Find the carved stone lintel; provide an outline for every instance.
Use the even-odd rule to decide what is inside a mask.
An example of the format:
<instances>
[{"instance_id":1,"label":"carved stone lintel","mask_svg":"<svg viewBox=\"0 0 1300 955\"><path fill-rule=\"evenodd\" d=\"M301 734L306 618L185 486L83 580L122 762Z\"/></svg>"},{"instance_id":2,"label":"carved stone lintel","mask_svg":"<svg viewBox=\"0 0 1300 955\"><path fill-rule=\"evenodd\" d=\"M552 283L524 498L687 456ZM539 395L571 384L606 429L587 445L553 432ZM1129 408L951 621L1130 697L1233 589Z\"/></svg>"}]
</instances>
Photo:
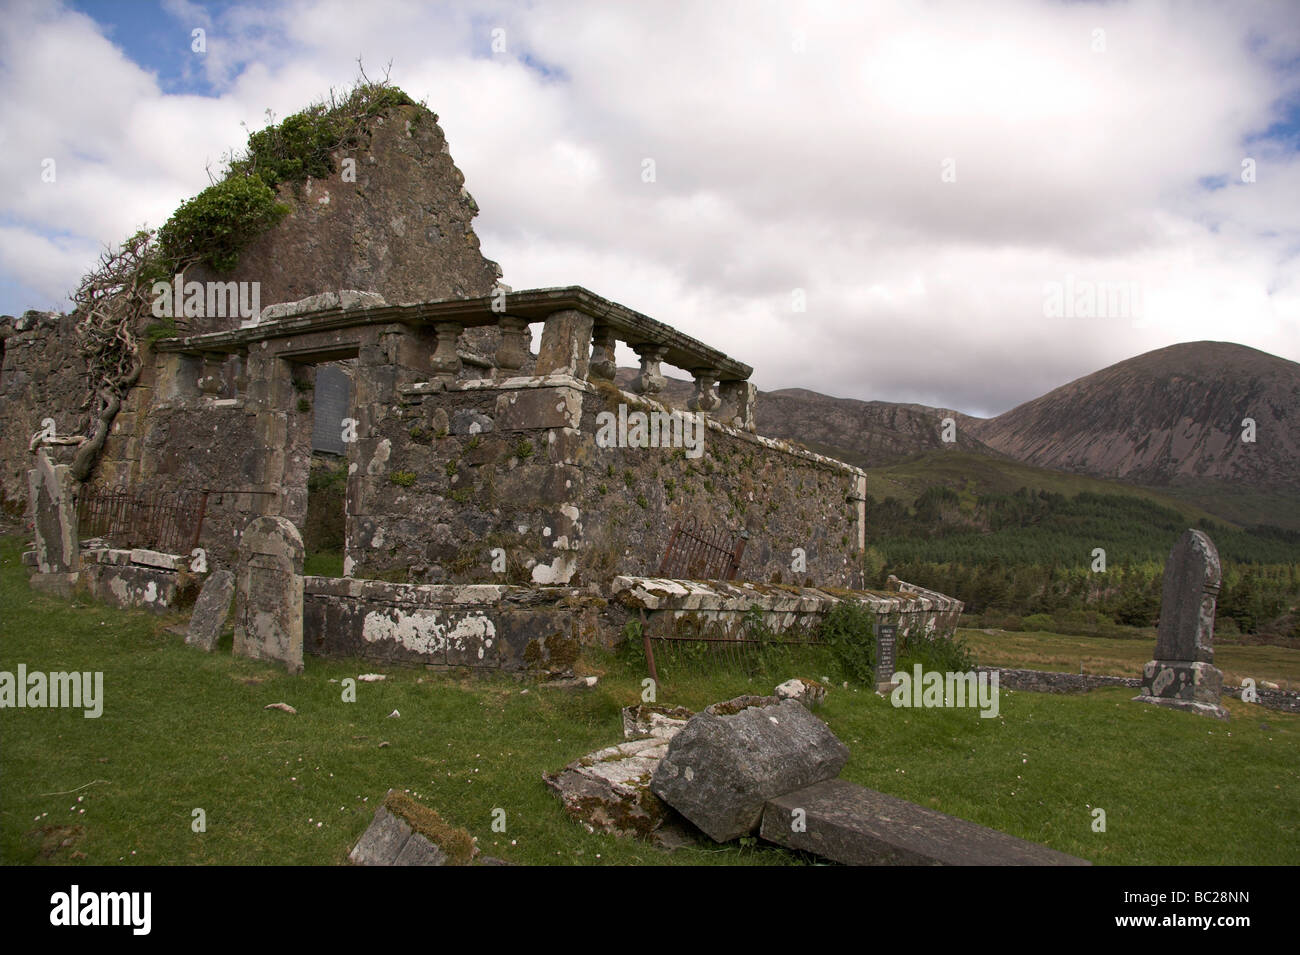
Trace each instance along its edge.
<instances>
[{"instance_id":1,"label":"carved stone lintel","mask_svg":"<svg viewBox=\"0 0 1300 955\"><path fill-rule=\"evenodd\" d=\"M640 373L633 385L633 391L640 394L656 394L662 390L667 380L661 372L660 365L668 350L667 346L648 344L634 344L633 348L640 359L641 367Z\"/></svg>"},{"instance_id":2,"label":"carved stone lintel","mask_svg":"<svg viewBox=\"0 0 1300 955\"><path fill-rule=\"evenodd\" d=\"M457 349L458 340L463 328L461 324L453 322L440 322L435 325L437 337L437 347L431 361L431 369L435 375L453 376L459 374L462 364Z\"/></svg>"},{"instance_id":3,"label":"carved stone lintel","mask_svg":"<svg viewBox=\"0 0 1300 955\"><path fill-rule=\"evenodd\" d=\"M756 387L746 380L722 381L719 387L720 398L722 406L715 416L721 423L734 428L751 432L756 430L755 416L756 400Z\"/></svg>"},{"instance_id":4,"label":"carved stone lintel","mask_svg":"<svg viewBox=\"0 0 1300 955\"><path fill-rule=\"evenodd\" d=\"M501 331L501 342L495 356L497 367L511 372L522 367L529 357L528 345L531 337L529 333L529 324L526 320L511 316L502 316L498 323Z\"/></svg>"},{"instance_id":5,"label":"carved stone lintel","mask_svg":"<svg viewBox=\"0 0 1300 955\"><path fill-rule=\"evenodd\" d=\"M607 380L614 380L617 369L615 357L616 331L609 325L598 325L594 328L592 340L592 350L589 365L589 378L599 378Z\"/></svg>"},{"instance_id":6,"label":"carved stone lintel","mask_svg":"<svg viewBox=\"0 0 1300 955\"><path fill-rule=\"evenodd\" d=\"M720 372L713 368L692 370L695 381L695 390L688 402L688 408L693 411L700 412L711 412L719 406L721 402L713 390Z\"/></svg>"}]
</instances>

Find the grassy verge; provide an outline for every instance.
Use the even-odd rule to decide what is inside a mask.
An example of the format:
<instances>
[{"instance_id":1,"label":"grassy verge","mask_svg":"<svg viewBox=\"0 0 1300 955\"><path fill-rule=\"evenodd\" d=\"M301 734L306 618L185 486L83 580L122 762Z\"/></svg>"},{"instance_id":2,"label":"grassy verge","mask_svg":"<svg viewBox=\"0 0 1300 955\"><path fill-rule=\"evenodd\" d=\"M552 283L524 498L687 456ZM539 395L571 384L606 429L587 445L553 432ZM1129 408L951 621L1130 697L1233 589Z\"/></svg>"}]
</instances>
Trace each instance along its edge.
<instances>
[{"instance_id":1,"label":"grassy verge","mask_svg":"<svg viewBox=\"0 0 1300 955\"><path fill-rule=\"evenodd\" d=\"M634 653L589 658L584 669L603 675L595 690L566 692L500 676L464 676L309 657L303 677L229 655L229 637L215 655L194 650L163 628L172 620L50 598L29 591L16 539L0 539L0 669L103 671L104 715L87 720L78 709L0 709L0 862L11 864L341 864L389 787L404 791L477 837L483 852L523 864L800 864L807 858L763 845L706 846L669 853L632 841L591 833L568 819L539 776L620 737L619 709L640 699L643 667ZM766 692L789 676L831 676L836 685L820 713L852 751L845 778L1099 862L1293 864L1300 856L1300 718L1229 700L1230 725L1129 702L1130 691L1100 691L1075 697L1003 692L997 719L981 718L977 710L900 710L865 688L843 687L824 657L793 656L746 672L743 666L712 674L685 670L661 691L658 701L696 708L745 692ZM357 684L356 703L343 702L341 680L380 669L386 681ZM1092 832L1093 807L1106 809L1107 832ZM505 809L507 832L492 832L493 809ZM206 832L193 832L194 809L205 810ZM297 708L297 715L263 708L280 700Z\"/></svg>"},{"instance_id":2,"label":"grassy verge","mask_svg":"<svg viewBox=\"0 0 1300 955\"><path fill-rule=\"evenodd\" d=\"M1083 673L1137 677L1154 651L1154 641L1064 635L1042 632L1022 632L974 629L962 629L957 632L973 650L982 664L1064 672ZM1300 689L1300 650L1264 645L1253 646L1228 644L1215 647L1215 663L1224 673L1225 682L1238 686L1244 677L1275 682L1284 689Z\"/></svg>"}]
</instances>

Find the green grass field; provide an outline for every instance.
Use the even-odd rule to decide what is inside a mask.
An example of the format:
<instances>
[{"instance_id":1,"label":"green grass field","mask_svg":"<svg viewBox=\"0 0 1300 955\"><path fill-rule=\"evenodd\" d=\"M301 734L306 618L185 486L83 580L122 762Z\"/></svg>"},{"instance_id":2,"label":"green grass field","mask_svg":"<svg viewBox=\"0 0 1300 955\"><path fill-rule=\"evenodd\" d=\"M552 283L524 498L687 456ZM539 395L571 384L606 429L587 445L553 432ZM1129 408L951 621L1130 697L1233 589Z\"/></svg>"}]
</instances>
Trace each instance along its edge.
<instances>
[{"instance_id":1,"label":"green grass field","mask_svg":"<svg viewBox=\"0 0 1300 955\"><path fill-rule=\"evenodd\" d=\"M643 672L634 654L585 660L585 671L603 674L595 690L565 692L502 676L472 677L309 657L303 677L229 655L229 637L220 652L205 655L163 628L180 620L48 598L28 590L17 539L0 539L0 669L103 671L103 716L86 720L80 710L0 709L0 862L11 864L341 864L388 788L404 789L477 837L483 852L522 864L806 864L809 858L764 845L703 846L668 853L634 841L590 833L569 819L539 777L620 737L619 708L639 701ZM1300 718L1229 699L1230 724L1130 702L1131 690L1104 690L1077 696L1002 692L998 718L981 718L977 709L897 709L867 689L842 688L823 659L804 659L764 674L685 675L663 688L658 701L697 707L746 692L764 692L791 675L832 676L837 682L820 714L852 751L844 778L1105 864L1295 864L1300 855ZM344 703L338 680L374 670L389 674L384 683L358 684L356 703ZM492 832L493 809L506 810L506 833ZM1092 832L1094 807L1106 811L1107 831ZM195 808L206 813L206 833L191 830ZM292 704L297 715L262 708L279 700Z\"/></svg>"}]
</instances>

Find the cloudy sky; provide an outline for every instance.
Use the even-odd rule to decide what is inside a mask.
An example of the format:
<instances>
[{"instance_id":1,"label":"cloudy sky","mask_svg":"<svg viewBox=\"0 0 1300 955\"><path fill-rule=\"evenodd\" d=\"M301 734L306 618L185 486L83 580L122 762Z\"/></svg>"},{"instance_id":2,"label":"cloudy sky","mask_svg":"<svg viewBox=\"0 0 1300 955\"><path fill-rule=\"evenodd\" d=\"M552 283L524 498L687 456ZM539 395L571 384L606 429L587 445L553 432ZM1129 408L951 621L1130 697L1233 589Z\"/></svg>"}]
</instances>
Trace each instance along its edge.
<instances>
[{"instance_id":1,"label":"cloudy sky","mask_svg":"<svg viewBox=\"0 0 1300 955\"><path fill-rule=\"evenodd\" d=\"M1292 2L832 2L420 3L302 0L257 5L189 2L1 2L0 48L0 312L59 307L101 250L144 224L160 225L272 111L276 121L356 78L358 59L434 109L481 211L475 228L514 289L577 284L669 323L754 366L759 388L806 387L844 397L920 402L991 415L1118 360L1175 342L1226 339L1300 361L1300 6Z\"/></svg>"}]
</instances>

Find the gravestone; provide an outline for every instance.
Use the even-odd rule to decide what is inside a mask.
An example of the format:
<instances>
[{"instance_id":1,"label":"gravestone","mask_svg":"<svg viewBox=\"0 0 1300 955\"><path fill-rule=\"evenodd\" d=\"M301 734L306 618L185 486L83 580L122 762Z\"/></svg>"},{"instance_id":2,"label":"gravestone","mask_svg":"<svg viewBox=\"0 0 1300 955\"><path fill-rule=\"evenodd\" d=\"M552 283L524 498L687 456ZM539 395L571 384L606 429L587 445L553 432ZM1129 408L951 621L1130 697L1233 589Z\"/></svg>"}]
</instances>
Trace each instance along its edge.
<instances>
[{"instance_id":1,"label":"gravestone","mask_svg":"<svg viewBox=\"0 0 1300 955\"><path fill-rule=\"evenodd\" d=\"M185 642L207 651L215 650L222 630L228 615L235 588L235 575L227 570L217 570L212 573L202 587L193 610Z\"/></svg>"},{"instance_id":2,"label":"gravestone","mask_svg":"<svg viewBox=\"0 0 1300 955\"><path fill-rule=\"evenodd\" d=\"M258 517L246 527L241 537L238 569L234 653L241 656L283 662L291 674L303 672L303 564L305 552L302 539L295 525L283 517Z\"/></svg>"},{"instance_id":3,"label":"gravestone","mask_svg":"<svg viewBox=\"0 0 1300 955\"><path fill-rule=\"evenodd\" d=\"M69 574L80 570L80 555L75 490L76 483L69 465L53 465L45 449L37 450L37 466L28 471L30 497L34 526L35 547L38 570L43 574Z\"/></svg>"},{"instance_id":4,"label":"gravestone","mask_svg":"<svg viewBox=\"0 0 1300 955\"><path fill-rule=\"evenodd\" d=\"M876 628L876 639L877 661L876 674L877 692L887 694L892 692L896 685L892 681L895 665L895 657L897 626L890 624L878 624Z\"/></svg>"},{"instance_id":5,"label":"gravestone","mask_svg":"<svg viewBox=\"0 0 1300 955\"><path fill-rule=\"evenodd\" d=\"M1164 571L1162 598L1155 657L1144 666L1140 695L1135 700L1186 710L1223 719L1229 718L1221 704L1222 674L1213 664L1213 633L1216 603L1221 581L1220 561L1214 544L1204 532L1189 529L1172 550Z\"/></svg>"}]
</instances>

